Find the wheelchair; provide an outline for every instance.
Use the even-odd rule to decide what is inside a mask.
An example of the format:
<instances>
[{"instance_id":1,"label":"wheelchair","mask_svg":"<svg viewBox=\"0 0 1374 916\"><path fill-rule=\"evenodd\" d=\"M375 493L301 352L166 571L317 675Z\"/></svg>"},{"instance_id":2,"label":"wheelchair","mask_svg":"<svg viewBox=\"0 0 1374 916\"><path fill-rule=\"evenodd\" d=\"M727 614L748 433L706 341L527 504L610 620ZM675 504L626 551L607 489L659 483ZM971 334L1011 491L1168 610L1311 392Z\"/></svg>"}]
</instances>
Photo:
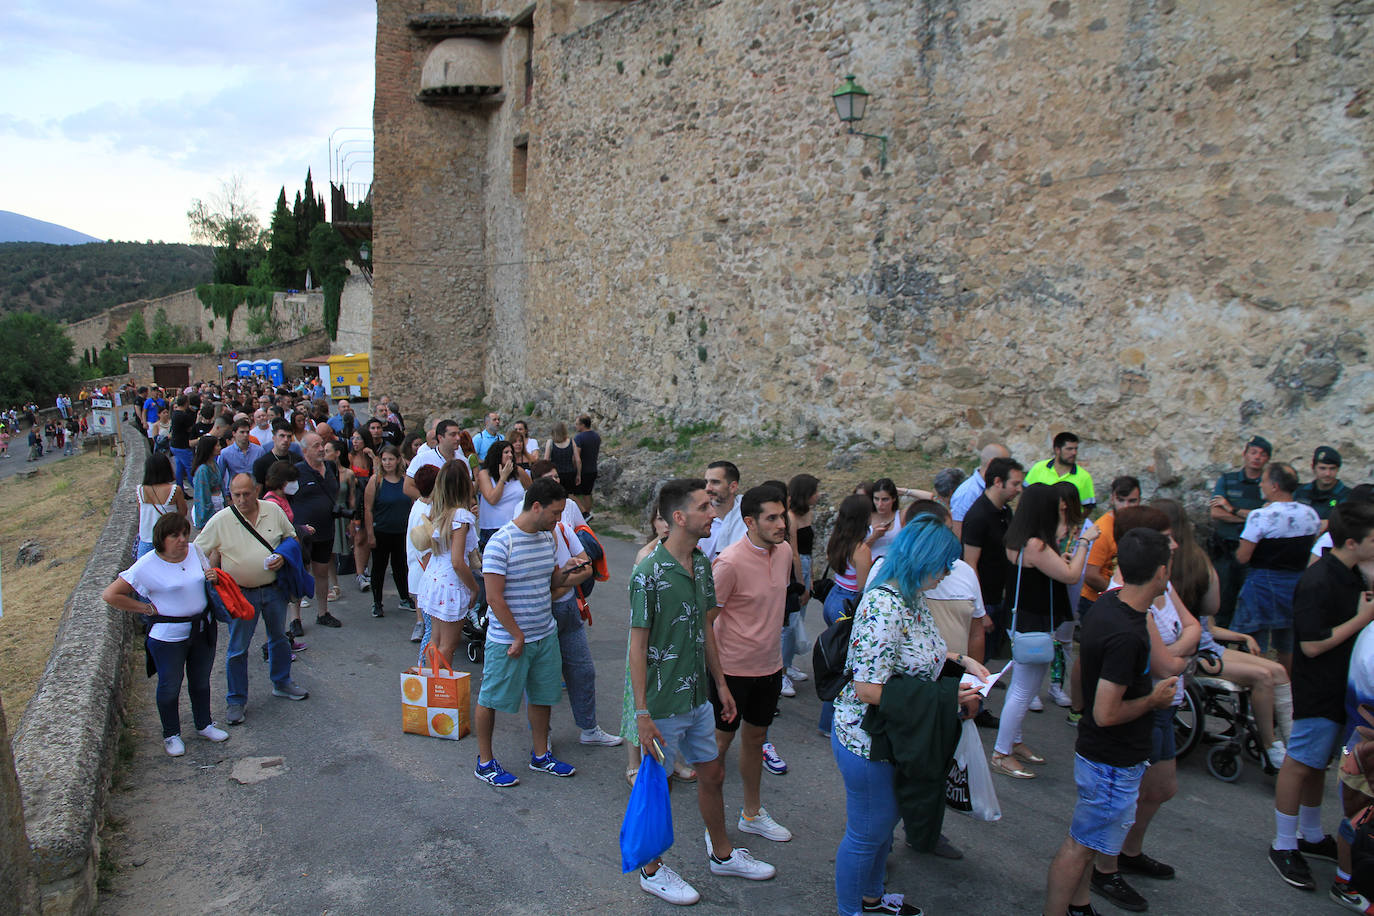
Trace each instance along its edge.
<instances>
[{"instance_id":1,"label":"wheelchair","mask_svg":"<svg viewBox=\"0 0 1374 916\"><path fill-rule=\"evenodd\" d=\"M1225 782L1234 782L1238 779L1246 756L1259 764L1266 775L1276 773L1265 752L1251 705L1249 690L1222 676L1207 675L1190 666L1181 705L1175 709L1174 723L1177 758L1181 759L1206 744L1206 768L1211 775Z\"/></svg>"}]
</instances>

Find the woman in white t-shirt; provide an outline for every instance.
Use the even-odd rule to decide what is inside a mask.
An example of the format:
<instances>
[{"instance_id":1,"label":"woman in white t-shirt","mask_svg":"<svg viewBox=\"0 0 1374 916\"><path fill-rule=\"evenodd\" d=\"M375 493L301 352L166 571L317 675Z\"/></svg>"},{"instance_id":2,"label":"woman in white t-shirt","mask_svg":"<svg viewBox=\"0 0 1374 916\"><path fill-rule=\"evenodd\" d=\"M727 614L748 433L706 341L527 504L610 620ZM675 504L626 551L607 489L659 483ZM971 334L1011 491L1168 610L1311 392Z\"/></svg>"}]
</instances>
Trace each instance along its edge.
<instances>
[{"instance_id":1,"label":"woman in white t-shirt","mask_svg":"<svg viewBox=\"0 0 1374 916\"><path fill-rule=\"evenodd\" d=\"M873 511L870 521L870 538L872 558L875 563L883 557L902 527L900 515L900 499L897 485L890 478L883 478L874 482L872 490Z\"/></svg>"},{"instance_id":2,"label":"woman in white t-shirt","mask_svg":"<svg viewBox=\"0 0 1374 916\"><path fill-rule=\"evenodd\" d=\"M484 550L488 539L501 527L512 520L521 510L525 490L531 483L528 471L520 467L514 460L514 450L509 442L501 441L491 446L476 477L477 487L480 494L478 518L479 522L480 548Z\"/></svg>"},{"instance_id":3,"label":"woman in white t-shirt","mask_svg":"<svg viewBox=\"0 0 1374 916\"><path fill-rule=\"evenodd\" d=\"M216 582L216 573L188 538L192 526L183 515L172 513L160 517L152 530L153 551L140 557L105 589L101 597L113 608L152 618L146 646L158 673L156 700L163 728L164 748L171 757L185 754L179 715L179 700L184 673L197 733L212 742L225 741L229 734L216 726L211 717L209 679L215 655L216 624L208 611L205 584Z\"/></svg>"},{"instance_id":4,"label":"woman in white t-shirt","mask_svg":"<svg viewBox=\"0 0 1374 916\"><path fill-rule=\"evenodd\" d=\"M412 503L407 522L407 537L405 542L408 578L408 584L411 589L409 599L415 607L416 617L410 639L414 643L419 643L428 635L425 615L418 602L418 593L424 573L424 566L432 552L432 541L428 541L418 548L411 540L409 533L427 522L431 512L431 498L439 468L433 465L423 465L412 477L420 496Z\"/></svg>"},{"instance_id":5,"label":"woman in white t-shirt","mask_svg":"<svg viewBox=\"0 0 1374 916\"><path fill-rule=\"evenodd\" d=\"M432 492L431 525L420 526L418 534L431 529L432 554L424 565L424 574L417 592L418 604L431 620L434 641L445 661L450 663L462 640L462 621L473 604L477 593L477 583L467 561L468 555L477 548L476 520L469 509L473 500L472 484L462 460L451 460L441 467Z\"/></svg>"}]
</instances>

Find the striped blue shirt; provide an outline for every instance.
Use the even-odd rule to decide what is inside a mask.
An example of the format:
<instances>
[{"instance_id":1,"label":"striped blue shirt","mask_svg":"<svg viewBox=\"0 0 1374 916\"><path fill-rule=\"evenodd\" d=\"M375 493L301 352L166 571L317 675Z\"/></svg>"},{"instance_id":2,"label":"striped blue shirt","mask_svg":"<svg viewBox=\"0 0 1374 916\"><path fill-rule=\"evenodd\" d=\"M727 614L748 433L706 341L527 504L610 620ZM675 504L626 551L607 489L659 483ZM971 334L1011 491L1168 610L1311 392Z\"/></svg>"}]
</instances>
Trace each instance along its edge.
<instances>
[{"instance_id":1,"label":"striped blue shirt","mask_svg":"<svg viewBox=\"0 0 1374 916\"><path fill-rule=\"evenodd\" d=\"M512 521L500 528L489 540L483 554L483 572L505 575L504 598L527 643L556 632L556 623L552 614L551 591L551 576L555 568L555 542L551 532L526 533ZM513 638L494 613L489 616L488 639L496 643L512 644Z\"/></svg>"}]
</instances>

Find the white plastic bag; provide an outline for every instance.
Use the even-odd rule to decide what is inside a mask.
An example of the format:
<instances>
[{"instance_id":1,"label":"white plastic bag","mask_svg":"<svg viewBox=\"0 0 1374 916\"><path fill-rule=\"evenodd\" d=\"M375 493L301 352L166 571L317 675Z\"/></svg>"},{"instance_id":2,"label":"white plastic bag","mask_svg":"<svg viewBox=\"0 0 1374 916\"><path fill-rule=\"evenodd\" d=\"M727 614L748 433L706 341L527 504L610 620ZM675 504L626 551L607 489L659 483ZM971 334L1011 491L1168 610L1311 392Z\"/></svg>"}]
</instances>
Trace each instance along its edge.
<instances>
[{"instance_id":1,"label":"white plastic bag","mask_svg":"<svg viewBox=\"0 0 1374 916\"><path fill-rule=\"evenodd\" d=\"M947 807L982 821L998 821L1001 813L989 765L973 719L965 719L962 723L962 731L947 778L945 790Z\"/></svg>"}]
</instances>

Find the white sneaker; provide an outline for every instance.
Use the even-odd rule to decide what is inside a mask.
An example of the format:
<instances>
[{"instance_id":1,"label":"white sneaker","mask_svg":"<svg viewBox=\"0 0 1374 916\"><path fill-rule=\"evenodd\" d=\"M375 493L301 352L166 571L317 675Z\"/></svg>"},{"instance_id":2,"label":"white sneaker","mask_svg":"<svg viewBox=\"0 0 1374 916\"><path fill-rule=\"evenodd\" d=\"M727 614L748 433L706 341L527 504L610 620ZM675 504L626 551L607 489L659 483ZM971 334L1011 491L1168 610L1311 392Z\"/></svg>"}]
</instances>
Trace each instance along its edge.
<instances>
[{"instance_id":1,"label":"white sneaker","mask_svg":"<svg viewBox=\"0 0 1374 916\"><path fill-rule=\"evenodd\" d=\"M741 847L735 847L730 857L721 862L715 860L708 830L706 836L709 867L712 874L727 876L737 876L752 880L767 880L776 876L776 869L771 865L755 859L747 850Z\"/></svg>"},{"instance_id":2,"label":"white sneaker","mask_svg":"<svg viewBox=\"0 0 1374 916\"><path fill-rule=\"evenodd\" d=\"M794 666L790 666L785 670L785 675L795 683L805 682L809 679L809 675Z\"/></svg>"},{"instance_id":3,"label":"white sneaker","mask_svg":"<svg viewBox=\"0 0 1374 916\"><path fill-rule=\"evenodd\" d=\"M164 738L164 747L167 754L173 757L179 757L185 755L185 747L180 735L174 735L169 737Z\"/></svg>"},{"instance_id":4,"label":"white sneaker","mask_svg":"<svg viewBox=\"0 0 1374 916\"><path fill-rule=\"evenodd\" d=\"M197 731L197 734L210 741L215 743L226 741L229 737L229 733L219 728L213 722L205 728Z\"/></svg>"},{"instance_id":5,"label":"white sneaker","mask_svg":"<svg viewBox=\"0 0 1374 916\"><path fill-rule=\"evenodd\" d=\"M1048 693L1051 700L1059 707L1071 707L1071 699L1061 686L1051 683L1048 689Z\"/></svg>"},{"instance_id":6,"label":"white sneaker","mask_svg":"<svg viewBox=\"0 0 1374 916\"><path fill-rule=\"evenodd\" d=\"M624 742L621 736L609 734L598 725L590 729L582 729L578 743L585 745L608 746L619 746Z\"/></svg>"},{"instance_id":7,"label":"white sneaker","mask_svg":"<svg viewBox=\"0 0 1374 916\"><path fill-rule=\"evenodd\" d=\"M1031 700L1028 707L1029 711L1036 712L1042 712L1044 708L1043 702L1037 694Z\"/></svg>"},{"instance_id":8,"label":"white sneaker","mask_svg":"<svg viewBox=\"0 0 1374 916\"><path fill-rule=\"evenodd\" d=\"M1281 768L1286 755L1286 747L1282 741L1275 739L1272 745L1266 749L1266 753L1269 763L1276 769Z\"/></svg>"},{"instance_id":9,"label":"white sneaker","mask_svg":"<svg viewBox=\"0 0 1374 916\"><path fill-rule=\"evenodd\" d=\"M753 817L746 816L742 808L738 824L738 829L743 832L754 834L776 842L788 842L794 837L791 831L779 824L760 806L758 814Z\"/></svg>"},{"instance_id":10,"label":"white sneaker","mask_svg":"<svg viewBox=\"0 0 1374 916\"><path fill-rule=\"evenodd\" d=\"M661 864L654 875L648 877L641 868L639 875L639 883L642 890L675 905L692 905L699 901L700 896L690 885L665 864Z\"/></svg>"},{"instance_id":11,"label":"white sneaker","mask_svg":"<svg viewBox=\"0 0 1374 916\"><path fill-rule=\"evenodd\" d=\"M786 674L782 677L781 690L781 696L786 697L796 697L796 691L792 681Z\"/></svg>"}]
</instances>

